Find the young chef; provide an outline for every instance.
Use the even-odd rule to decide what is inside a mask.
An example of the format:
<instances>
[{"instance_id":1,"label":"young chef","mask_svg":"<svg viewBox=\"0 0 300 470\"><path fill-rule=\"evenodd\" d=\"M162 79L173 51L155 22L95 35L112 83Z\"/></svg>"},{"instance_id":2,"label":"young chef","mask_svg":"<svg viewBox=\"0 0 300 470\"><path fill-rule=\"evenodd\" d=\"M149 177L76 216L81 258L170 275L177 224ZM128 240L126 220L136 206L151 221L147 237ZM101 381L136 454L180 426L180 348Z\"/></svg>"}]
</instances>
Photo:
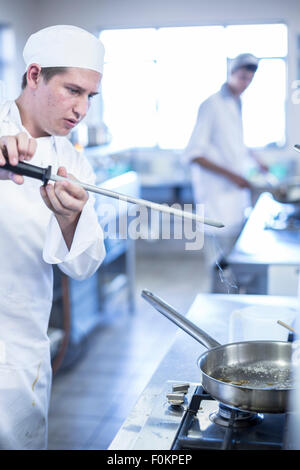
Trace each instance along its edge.
<instances>
[{"instance_id":1,"label":"young chef","mask_svg":"<svg viewBox=\"0 0 300 470\"><path fill-rule=\"evenodd\" d=\"M103 236L93 205L95 200L82 188L70 182L59 182L42 187L39 181L13 174L1 169L6 154L11 164L15 164L22 159L42 167L52 166L52 171L60 175L79 179L94 184L94 174L87 160L76 152L66 137L72 128L84 118L88 110L92 97L97 94L103 71L104 49L99 40L88 32L74 26L53 26L42 30L29 37L23 52L26 68L21 95L14 101L5 102L0 107L0 209L1 213L0 242L1 263L0 306L0 449L47 449L47 418L51 380L50 350L47 330L52 301L53 273L51 264L57 264L64 273L78 280L85 279L96 271L105 256Z\"/></svg>"},{"instance_id":2,"label":"young chef","mask_svg":"<svg viewBox=\"0 0 300 470\"><path fill-rule=\"evenodd\" d=\"M249 188L250 184L244 175L247 162L252 155L246 147L243 140L241 105L241 95L251 83L258 66L258 59L250 54L240 54L232 63L228 79L221 89L201 104L195 126L185 152L185 158L191 165L193 188L195 203L204 204L205 216L222 221L226 228L218 230L219 240L222 250L226 252L231 248L233 241L239 233L242 227L245 209L251 205Z\"/></svg>"}]
</instances>

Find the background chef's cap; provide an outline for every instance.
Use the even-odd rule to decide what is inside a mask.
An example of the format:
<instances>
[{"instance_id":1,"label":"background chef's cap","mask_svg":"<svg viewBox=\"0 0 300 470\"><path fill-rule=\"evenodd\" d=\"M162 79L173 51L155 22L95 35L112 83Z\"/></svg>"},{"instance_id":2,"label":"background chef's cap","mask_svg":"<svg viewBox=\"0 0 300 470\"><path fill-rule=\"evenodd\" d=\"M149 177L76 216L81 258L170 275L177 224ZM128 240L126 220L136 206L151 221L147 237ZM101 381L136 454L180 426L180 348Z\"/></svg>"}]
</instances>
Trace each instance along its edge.
<instances>
[{"instance_id":1,"label":"background chef's cap","mask_svg":"<svg viewBox=\"0 0 300 470\"><path fill-rule=\"evenodd\" d=\"M45 28L31 35L27 41L23 51L23 55L26 65L26 71L30 64L34 63L38 64L42 67L76 67L94 70L103 74L104 52L104 45L94 35L80 28L69 25L57 25Z\"/></svg>"},{"instance_id":2,"label":"background chef's cap","mask_svg":"<svg viewBox=\"0 0 300 470\"><path fill-rule=\"evenodd\" d=\"M256 71L258 67L259 61L254 55L248 53L244 53L239 55L234 59L231 61L230 66L230 72L232 73L239 69L245 67L250 69L248 70Z\"/></svg>"}]
</instances>

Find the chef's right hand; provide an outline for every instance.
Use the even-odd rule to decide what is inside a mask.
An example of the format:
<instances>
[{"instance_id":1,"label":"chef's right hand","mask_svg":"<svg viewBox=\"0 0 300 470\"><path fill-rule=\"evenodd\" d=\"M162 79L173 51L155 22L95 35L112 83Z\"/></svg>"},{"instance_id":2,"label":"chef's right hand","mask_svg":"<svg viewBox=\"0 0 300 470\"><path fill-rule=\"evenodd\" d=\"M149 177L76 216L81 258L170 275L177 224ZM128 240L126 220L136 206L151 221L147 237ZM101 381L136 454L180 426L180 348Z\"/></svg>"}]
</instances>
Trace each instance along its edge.
<instances>
[{"instance_id":1,"label":"chef's right hand","mask_svg":"<svg viewBox=\"0 0 300 470\"><path fill-rule=\"evenodd\" d=\"M18 175L6 170L1 169L1 166L5 165L6 161L5 156L11 165L17 165L19 161L30 160L33 156L36 150L37 144L35 139L29 137L24 131L14 136L6 136L0 137L0 180L6 180L10 179L17 184L21 184L25 181L22 175Z\"/></svg>"}]
</instances>

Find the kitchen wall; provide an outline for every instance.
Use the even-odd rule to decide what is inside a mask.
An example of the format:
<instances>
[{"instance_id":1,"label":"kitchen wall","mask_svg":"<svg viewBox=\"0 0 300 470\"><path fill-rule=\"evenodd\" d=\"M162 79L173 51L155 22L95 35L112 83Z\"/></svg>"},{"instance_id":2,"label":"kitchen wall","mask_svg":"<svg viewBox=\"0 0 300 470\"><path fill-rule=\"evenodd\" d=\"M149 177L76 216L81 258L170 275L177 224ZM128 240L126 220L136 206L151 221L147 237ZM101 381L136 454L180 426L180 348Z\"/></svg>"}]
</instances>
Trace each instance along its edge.
<instances>
[{"instance_id":1,"label":"kitchen wall","mask_svg":"<svg viewBox=\"0 0 300 470\"><path fill-rule=\"evenodd\" d=\"M125 27L162 26L193 25L227 23L245 23L279 21L284 21L289 27L288 87L287 114L287 149L277 152L292 155L291 146L295 143L300 142L299 128L300 124L300 104L293 103L292 96L295 91L292 87L293 82L297 79L297 61L296 54L297 36L300 32L300 5L299 0L257 0L152 0L99 0L54 0L9 0L11 1L0 0L0 22L11 22L15 29L16 34L17 58L17 70L21 77L23 70L23 64L21 52L27 35L41 28L54 24L74 24L95 32L102 28Z\"/></svg>"},{"instance_id":2,"label":"kitchen wall","mask_svg":"<svg viewBox=\"0 0 300 470\"><path fill-rule=\"evenodd\" d=\"M15 60L16 78L16 93L20 90L21 77L24 72L24 63L22 57L22 51L26 40L28 36L39 22L39 16L37 12L36 5L37 4L36 0L0 0L0 25L7 24L13 27L15 35L15 40L16 56Z\"/></svg>"}]
</instances>

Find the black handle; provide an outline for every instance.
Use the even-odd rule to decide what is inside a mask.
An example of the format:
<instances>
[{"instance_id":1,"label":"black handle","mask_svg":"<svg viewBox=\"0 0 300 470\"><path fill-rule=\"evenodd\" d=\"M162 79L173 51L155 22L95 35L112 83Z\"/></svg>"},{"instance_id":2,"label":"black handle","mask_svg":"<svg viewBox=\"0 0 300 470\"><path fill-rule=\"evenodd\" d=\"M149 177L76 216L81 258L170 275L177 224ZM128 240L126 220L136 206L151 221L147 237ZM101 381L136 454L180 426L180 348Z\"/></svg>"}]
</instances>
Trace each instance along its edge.
<instances>
[{"instance_id":1,"label":"black handle","mask_svg":"<svg viewBox=\"0 0 300 470\"><path fill-rule=\"evenodd\" d=\"M51 165L46 168L39 167L34 165L23 162L20 162L16 165L12 165L7 161L5 165L0 167L2 169L24 176L26 176L43 181L44 185L47 184L51 176Z\"/></svg>"}]
</instances>

